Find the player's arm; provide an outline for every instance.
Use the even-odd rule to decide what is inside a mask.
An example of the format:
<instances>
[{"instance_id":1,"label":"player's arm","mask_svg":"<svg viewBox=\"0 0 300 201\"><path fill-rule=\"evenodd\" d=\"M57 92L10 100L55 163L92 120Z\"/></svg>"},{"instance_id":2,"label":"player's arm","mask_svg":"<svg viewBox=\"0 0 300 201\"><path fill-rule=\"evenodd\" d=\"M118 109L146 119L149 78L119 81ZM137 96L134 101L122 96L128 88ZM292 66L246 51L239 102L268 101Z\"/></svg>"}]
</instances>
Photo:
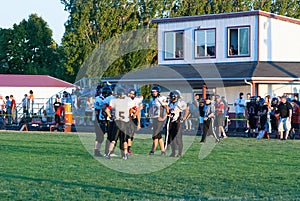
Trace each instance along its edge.
<instances>
[{"instance_id":1,"label":"player's arm","mask_svg":"<svg viewBox=\"0 0 300 201\"><path fill-rule=\"evenodd\" d=\"M107 117L111 119L112 117L111 113L112 107L112 106L108 104L104 104L103 109L107 115Z\"/></svg>"},{"instance_id":2,"label":"player's arm","mask_svg":"<svg viewBox=\"0 0 300 201\"><path fill-rule=\"evenodd\" d=\"M137 129L140 129L141 127L140 121L141 119L140 107L137 107L137 112L136 110L137 114L137 122L138 120L137 125Z\"/></svg>"}]
</instances>

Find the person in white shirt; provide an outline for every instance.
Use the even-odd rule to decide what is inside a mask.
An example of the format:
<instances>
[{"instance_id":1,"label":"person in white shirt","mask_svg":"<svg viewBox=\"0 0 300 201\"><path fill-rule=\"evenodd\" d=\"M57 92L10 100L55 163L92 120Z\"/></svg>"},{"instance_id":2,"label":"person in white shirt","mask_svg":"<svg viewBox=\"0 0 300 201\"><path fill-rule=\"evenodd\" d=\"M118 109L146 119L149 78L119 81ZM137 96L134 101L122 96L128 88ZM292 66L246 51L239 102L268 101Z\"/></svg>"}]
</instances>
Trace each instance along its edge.
<instances>
[{"instance_id":1,"label":"person in white shirt","mask_svg":"<svg viewBox=\"0 0 300 201\"><path fill-rule=\"evenodd\" d=\"M242 97L244 96L243 92L240 92L239 97L237 99L236 98L234 102L236 117L236 129L239 130L245 129L245 120L242 119L245 119L245 112L246 102L244 98ZM243 120L238 120L241 119Z\"/></svg>"},{"instance_id":2,"label":"person in white shirt","mask_svg":"<svg viewBox=\"0 0 300 201\"><path fill-rule=\"evenodd\" d=\"M149 155L154 155L154 151L155 152L158 145L159 144L162 156L163 155L165 155L164 143L162 137L162 130L166 116L167 112L168 114L168 104L167 97L159 95L161 90L159 86L153 86L151 90L151 94L152 98L150 101L150 108L149 112L151 120L152 120L153 133L152 137L153 141L151 152L150 150Z\"/></svg>"},{"instance_id":3,"label":"person in white shirt","mask_svg":"<svg viewBox=\"0 0 300 201\"><path fill-rule=\"evenodd\" d=\"M181 96L180 91L177 90L171 91L169 95L170 101L169 106L168 104L169 109L169 113L168 117L171 120L167 121L170 124L166 126L170 129L167 129L167 134L166 138L170 139L167 143L171 145L171 148L172 152L170 156L171 157L181 157L182 155L183 147L182 134L181 130L182 122L186 120L189 114L189 108L186 102L184 102L181 98ZM176 147L178 150L177 156L176 153Z\"/></svg>"},{"instance_id":4,"label":"person in white shirt","mask_svg":"<svg viewBox=\"0 0 300 201\"><path fill-rule=\"evenodd\" d=\"M127 97L124 89L120 88L117 91L117 98L111 100L109 104L109 106L106 111L109 118L113 118L115 119L116 125L116 131L114 137L114 138L111 142L109 147L109 151L106 157L109 158L113 150L118 138L120 141L120 147L122 154L122 158L125 160L129 159L128 158L128 146L128 140L130 125L129 126L130 116L133 104L132 100L128 97ZM111 110L113 110L115 115L114 114L114 118L112 115Z\"/></svg>"}]
</instances>

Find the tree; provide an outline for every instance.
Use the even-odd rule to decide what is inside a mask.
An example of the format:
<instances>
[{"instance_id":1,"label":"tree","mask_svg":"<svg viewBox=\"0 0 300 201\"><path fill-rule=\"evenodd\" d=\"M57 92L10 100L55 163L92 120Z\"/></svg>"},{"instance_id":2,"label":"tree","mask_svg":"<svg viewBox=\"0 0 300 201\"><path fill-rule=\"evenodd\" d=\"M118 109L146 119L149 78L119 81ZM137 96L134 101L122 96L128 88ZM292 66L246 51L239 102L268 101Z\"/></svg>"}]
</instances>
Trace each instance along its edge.
<instances>
[{"instance_id":1,"label":"tree","mask_svg":"<svg viewBox=\"0 0 300 201\"><path fill-rule=\"evenodd\" d=\"M157 50L141 50L128 53L117 58L105 53L105 44L101 50L100 46L110 39L116 37L114 41L108 45L111 51L118 53L124 50L125 45L138 45L139 40L134 40L135 35L128 35L127 39L117 37L127 32L144 28L156 28L157 25L150 22L154 18L165 18L172 17L233 12L255 10L259 9L293 17L300 18L300 12L299 0L260 0L200 0L129 0L111 0L107 1L101 0L60 0L65 6L65 10L71 13L66 24L66 30L62 42L62 49L65 55L64 63L69 79L74 81L78 72L83 67L91 66L92 68L81 76L113 76L127 73L132 70L139 69L143 66L155 65L157 61ZM108 71L97 74L93 73L98 68L104 68L107 63L111 66ZM109 61L104 58L112 56ZM128 41L134 41L133 44L128 44ZM94 59L87 59L92 55ZM97 58L97 54L104 57ZM94 52L98 47L98 51Z\"/></svg>"},{"instance_id":2,"label":"tree","mask_svg":"<svg viewBox=\"0 0 300 201\"><path fill-rule=\"evenodd\" d=\"M60 77L62 75L58 72L63 72L60 61L60 55L57 50L57 46L52 38L52 30L48 26L46 22L40 17L35 14L31 14L27 22L24 18L18 25L14 24L12 29L4 29L0 30L1 35L0 38L1 58L2 66L4 65L6 67L1 69L3 73L28 74L45 74L52 75L56 77Z\"/></svg>"}]
</instances>

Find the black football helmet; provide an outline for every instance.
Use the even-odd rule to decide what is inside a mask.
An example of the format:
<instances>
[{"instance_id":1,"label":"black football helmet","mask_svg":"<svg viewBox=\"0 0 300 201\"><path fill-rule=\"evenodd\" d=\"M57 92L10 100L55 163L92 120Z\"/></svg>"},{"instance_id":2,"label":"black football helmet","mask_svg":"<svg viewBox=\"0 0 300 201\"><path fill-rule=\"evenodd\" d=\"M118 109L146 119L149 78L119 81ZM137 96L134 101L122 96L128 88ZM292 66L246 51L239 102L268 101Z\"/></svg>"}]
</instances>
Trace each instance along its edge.
<instances>
[{"instance_id":1,"label":"black football helmet","mask_svg":"<svg viewBox=\"0 0 300 201\"><path fill-rule=\"evenodd\" d=\"M177 101L180 97L181 96L180 91L176 90L172 91L169 93L170 100L174 102L175 101Z\"/></svg>"},{"instance_id":2,"label":"black football helmet","mask_svg":"<svg viewBox=\"0 0 300 201\"><path fill-rule=\"evenodd\" d=\"M111 95L112 95L112 91L110 87L106 86L102 88L101 93L102 91L102 96L105 98Z\"/></svg>"}]
</instances>

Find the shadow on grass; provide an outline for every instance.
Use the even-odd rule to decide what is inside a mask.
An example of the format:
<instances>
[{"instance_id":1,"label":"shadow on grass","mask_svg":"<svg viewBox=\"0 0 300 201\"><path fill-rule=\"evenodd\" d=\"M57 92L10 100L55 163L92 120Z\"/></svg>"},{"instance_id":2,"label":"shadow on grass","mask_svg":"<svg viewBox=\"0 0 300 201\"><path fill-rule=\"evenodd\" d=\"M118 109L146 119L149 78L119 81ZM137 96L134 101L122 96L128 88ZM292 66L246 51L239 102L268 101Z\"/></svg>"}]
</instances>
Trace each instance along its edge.
<instances>
[{"instance_id":1,"label":"shadow on grass","mask_svg":"<svg viewBox=\"0 0 300 201\"><path fill-rule=\"evenodd\" d=\"M47 182L56 185L70 186L86 188L90 188L106 190L112 193L128 193L128 195L135 195L139 196L143 195L144 197L147 195L151 196L166 197L173 199L182 199L183 196L186 199L191 199L196 197L184 195L174 195L170 194L160 193L156 191L144 191L129 189L120 188L103 186L99 185L84 184L82 183L68 182L56 180L37 178L33 178L24 176L16 175L4 174L0 174L0 177L8 179L19 179L27 181L40 182Z\"/></svg>"}]
</instances>

